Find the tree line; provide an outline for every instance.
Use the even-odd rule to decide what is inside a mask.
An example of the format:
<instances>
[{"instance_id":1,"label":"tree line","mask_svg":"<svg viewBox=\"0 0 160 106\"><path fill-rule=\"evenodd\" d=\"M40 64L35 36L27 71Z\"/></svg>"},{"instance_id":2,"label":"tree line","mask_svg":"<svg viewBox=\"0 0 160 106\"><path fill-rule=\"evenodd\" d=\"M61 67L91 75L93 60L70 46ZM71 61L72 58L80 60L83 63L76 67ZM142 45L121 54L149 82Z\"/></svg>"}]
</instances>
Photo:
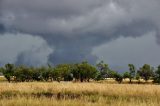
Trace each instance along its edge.
<instances>
[{"instance_id":1,"label":"tree line","mask_svg":"<svg viewBox=\"0 0 160 106\"><path fill-rule=\"evenodd\" d=\"M52 66L48 64L48 66L34 67L28 67L24 65L16 66L13 64L9 64L11 63L5 64L2 68L1 66L0 71L3 75L8 81L9 82L22 82L41 81L59 81L57 82L64 81L71 81L90 82L88 81L93 80L97 81L100 80L104 80L108 78L112 78L116 81L120 83L125 79L127 78L129 79L129 83L132 83L133 79L138 81L138 83L140 83L140 79L142 79L146 81L146 82L151 79L152 81L153 79L153 83L160 83L160 65L155 69L148 64L145 64L137 70L135 66L132 64L128 64L128 71L124 72L125 73L120 73L109 68L109 65L104 63L103 61L100 62L94 66L90 64L86 61L83 61L83 62L75 64L61 64L54 66Z\"/></svg>"}]
</instances>

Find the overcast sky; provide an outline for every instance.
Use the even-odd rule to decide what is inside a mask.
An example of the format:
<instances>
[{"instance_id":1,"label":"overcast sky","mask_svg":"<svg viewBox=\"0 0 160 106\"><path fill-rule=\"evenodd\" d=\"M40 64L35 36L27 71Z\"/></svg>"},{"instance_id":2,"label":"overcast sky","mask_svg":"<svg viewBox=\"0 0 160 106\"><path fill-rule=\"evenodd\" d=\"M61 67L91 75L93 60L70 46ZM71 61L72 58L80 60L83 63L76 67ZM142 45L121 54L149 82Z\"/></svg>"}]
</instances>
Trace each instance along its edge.
<instances>
[{"instance_id":1,"label":"overcast sky","mask_svg":"<svg viewBox=\"0 0 160 106\"><path fill-rule=\"evenodd\" d=\"M48 63L54 64L63 63L72 63L79 62L84 60L88 60L89 62L94 64L98 61L103 60L111 66L114 67L126 67L128 63L133 63L138 67L146 63L156 66L160 64L160 17L160 0L0 0L0 65L3 65L8 62L17 64L36 65L45 65Z\"/></svg>"}]
</instances>

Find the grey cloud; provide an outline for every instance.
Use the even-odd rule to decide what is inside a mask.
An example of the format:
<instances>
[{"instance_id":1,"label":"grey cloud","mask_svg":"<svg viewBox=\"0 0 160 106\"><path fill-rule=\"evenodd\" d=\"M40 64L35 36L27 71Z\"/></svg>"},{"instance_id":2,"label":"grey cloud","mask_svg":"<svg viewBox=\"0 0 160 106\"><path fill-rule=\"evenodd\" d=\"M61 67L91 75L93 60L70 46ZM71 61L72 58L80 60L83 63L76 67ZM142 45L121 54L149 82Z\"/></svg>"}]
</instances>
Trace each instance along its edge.
<instances>
[{"instance_id":1,"label":"grey cloud","mask_svg":"<svg viewBox=\"0 0 160 106\"><path fill-rule=\"evenodd\" d=\"M114 41L94 48L92 54L96 55L99 57L98 61L99 60L103 59L106 63L110 64L110 65L113 69L123 71L127 71L128 69L127 65L131 63L135 65L136 65L137 69L143 65L144 64L150 64L155 67L156 67L159 65L160 55L159 57L160 52L160 48L159 45L156 44L156 38L152 35L156 35L156 32L154 31L146 33L144 36L143 36L136 38L135 38L127 37L129 38L121 37L119 39L115 40Z\"/></svg>"},{"instance_id":2,"label":"grey cloud","mask_svg":"<svg viewBox=\"0 0 160 106\"><path fill-rule=\"evenodd\" d=\"M0 24L0 33L4 33L5 32L5 28L3 24Z\"/></svg>"},{"instance_id":3,"label":"grey cloud","mask_svg":"<svg viewBox=\"0 0 160 106\"><path fill-rule=\"evenodd\" d=\"M64 16L74 15L78 15L83 14L95 8L100 6L105 2L107 1L103 0L83 0L79 1L79 0L46 0L26 0L28 1L22 0L5 0L3 1L4 7L5 9L6 7L6 11L12 9L15 13L15 11L19 13L25 12L26 13L33 14L31 13L36 13L36 15L41 15L39 16L46 15L48 16L49 13L49 17L52 16L56 17L60 17L64 18ZM7 5L7 7L4 6Z\"/></svg>"},{"instance_id":4,"label":"grey cloud","mask_svg":"<svg viewBox=\"0 0 160 106\"><path fill-rule=\"evenodd\" d=\"M3 17L2 20L6 27L10 29L15 30L21 31L27 33L52 34L53 37L56 33L57 34L64 36L73 36L82 35L90 33L103 32L101 35L101 33L98 35L112 36L112 34L106 34L110 31L114 32L117 26L122 26L126 25L131 26L130 24L134 23L134 21L145 20L151 22L156 21L156 17L159 17L158 11L159 7L157 7L157 6L159 2L155 0L151 1L140 0L139 2L134 2L133 0L129 1L124 0L117 2L119 1L107 0L98 0L100 1L94 0L95 1L85 0L80 1L78 0L64 0L60 1L54 0L49 0L45 1L41 0L32 0L28 1L16 0L5 0L4 3ZM69 18L66 18L64 13L67 13L69 15ZM60 17L56 18L58 15L58 13L62 13L60 19ZM74 13L79 14L75 16ZM153 7L150 3L154 4ZM72 13L73 14L69 14L68 12ZM84 9L86 11L81 11ZM49 12L47 11L51 11L51 13ZM148 14L148 12L150 13L152 14ZM102 5L97 5L100 4Z\"/></svg>"},{"instance_id":5,"label":"grey cloud","mask_svg":"<svg viewBox=\"0 0 160 106\"><path fill-rule=\"evenodd\" d=\"M21 61L22 63L20 64L33 65L37 66L39 65L43 65L47 64L49 57L50 54L53 53L53 49L50 48L46 42L46 41L39 37L37 37L26 34L14 33L16 34L9 33L5 33L0 36L0 65L2 65L8 63L20 63L17 61ZM18 58L20 56L24 56L22 60Z\"/></svg>"},{"instance_id":6,"label":"grey cloud","mask_svg":"<svg viewBox=\"0 0 160 106\"><path fill-rule=\"evenodd\" d=\"M121 36L128 37L138 37L143 35L146 33L154 30L157 34L157 42L160 42L160 34L158 33L160 29L160 17L159 8L160 1L156 0L120 0L44 0L2 0L1 3L1 7L0 26L1 32L5 30L5 32L16 32L27 33L33 35L37 35L43 37L48 43L48 44L54 48L54 54L50 55L49 60L54 63L73 62L77 62L86 59L93 63L97 60L97 56L91 54L93 48L118 38ZM25 60L22 58L27 56L26 55L33 52L27 52L20 55L18 60ZM29 59L24 61L30 61Z\"/></svg>"}]
</instances>

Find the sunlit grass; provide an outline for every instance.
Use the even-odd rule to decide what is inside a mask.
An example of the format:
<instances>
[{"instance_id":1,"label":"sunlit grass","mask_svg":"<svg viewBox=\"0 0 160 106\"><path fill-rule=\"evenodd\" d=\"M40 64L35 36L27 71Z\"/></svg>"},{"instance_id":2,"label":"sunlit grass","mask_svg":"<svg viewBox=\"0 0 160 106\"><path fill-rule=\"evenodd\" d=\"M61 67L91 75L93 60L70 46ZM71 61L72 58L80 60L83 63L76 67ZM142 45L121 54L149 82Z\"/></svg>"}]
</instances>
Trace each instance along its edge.
<instances>
[{"instance_id":1,"label":"sunlit grass","mask_svg":"<svg viewBox=\"0 0 160 106\"><path fill-rule=\"evenodd\" d=\"M4 76L0 76L0 82L7 81Z\"/></svg>"},{"instance_id":2,"label":"sunlit grass","mask_svg":"<svg viewBox=\"0 0 160 106\"><path fill-rule=\"evenodd\" d=\"M26 83L28 82L18 83L11 83L4 82L0 83L0 105L5 106L19 106L23 105L28 106L40 106L38 105L45 106L43 105L50 106L106 106L106 104L116 106L147 106L145 105L152 106L159 106L160 104L159 102L160 98L160 87L159 85L137 84L115 84L97 83L91 82L93 83L84 83L62 82L61 83L55 82L32 82Z\"/></svg>"},{"instance_id":3,"label":"sunlit grass","mask_svg":"<svg viewBox=\"0 0 160 106\"><path fill-rule=\"evenodd\" d=\"M65 100L66 99L58 100L54 98L50 98L42 97L38 98L28 97L30 98L22 97L17 97L13 98L8 100L9 99L1 99L0 101L0 105L3 106L108 106L106 105L113 106L159 106L160 102L159 104L158 100L153 100L153 99L145 101L146 100L129 99L131 100L121 99L122 98L118 99L111 99L113 100L106 98L100 98L96 101L95 102L90 100L88 96L88 98L80 99L72 99L74 100L69 99Z\"/></svg>"}]
</instances>

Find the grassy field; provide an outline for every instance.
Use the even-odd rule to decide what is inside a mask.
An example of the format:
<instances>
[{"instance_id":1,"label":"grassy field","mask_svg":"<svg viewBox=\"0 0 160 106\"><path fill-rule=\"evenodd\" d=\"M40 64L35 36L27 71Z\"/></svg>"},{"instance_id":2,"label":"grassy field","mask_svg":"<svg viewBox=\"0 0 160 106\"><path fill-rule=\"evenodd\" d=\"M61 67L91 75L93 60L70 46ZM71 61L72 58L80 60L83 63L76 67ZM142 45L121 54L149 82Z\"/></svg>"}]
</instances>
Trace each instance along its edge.
<instances>
[{"instance_id":1,"label":"grassy field","mask_svg":"<svg viewBox=\"0 0 160 106\"><path fill-rule=\"evenodd\" d=\"M160 106L160 85L144 84L109 84L105 82L101 83L92 82L90 83L84 83L62 82L61 83L55 82L33 82L13 83L1 82L0 85L0 106L105 106L109 105L114 106Z\"/></svg>"}]
</instances>

